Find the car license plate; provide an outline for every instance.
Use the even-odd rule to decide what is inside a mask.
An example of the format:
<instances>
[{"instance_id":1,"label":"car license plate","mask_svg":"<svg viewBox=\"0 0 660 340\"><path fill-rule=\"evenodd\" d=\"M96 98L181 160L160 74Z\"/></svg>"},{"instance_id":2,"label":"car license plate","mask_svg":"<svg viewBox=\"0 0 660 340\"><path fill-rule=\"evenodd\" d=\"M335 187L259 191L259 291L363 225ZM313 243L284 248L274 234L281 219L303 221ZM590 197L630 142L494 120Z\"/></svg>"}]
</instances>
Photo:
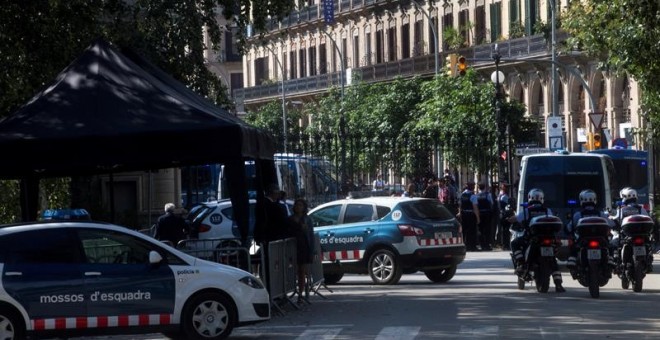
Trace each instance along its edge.
<instances>
[{"instance_id":1,"label":"car license plate","mask_svg":"<svg viewBox=\"0 0 660 340\"><path fill-rule=\"evenodd\" d=\"M590 260L600 260L601 258L601 249L588 249L588 254L587 258Z\"/></svg>"},{"instance_id":2,"label":"car license plate","mask_svg":"<svg viewBox=\"0 0 660 340\"><path fill-rule=\"evenodd\" d=\"M540 248L541 256L547 256L551 257L554 256L554 249L551 247L542 247Z\"/></svg>"},{"instance_id":3,"label":"car license plate","mask_svg":"<svg viewBox=\"0 0 660 340\"><path fill-rule=\"evenodd\" d=\"M435 239L445 239L452 238L452 233L450 232L436 232L435 235Z\"/></svg>"},{"instance_id":4,"label":"car license plate","mask_svg":"<svg viewBox=\"0 0 660 340\"><path fill-rule=\"evenodd\" d=\"M633 255L636 256L645 256L646 254L646 250L645 246L634 246L633 249Z\"/></svg>"}]
</instances>

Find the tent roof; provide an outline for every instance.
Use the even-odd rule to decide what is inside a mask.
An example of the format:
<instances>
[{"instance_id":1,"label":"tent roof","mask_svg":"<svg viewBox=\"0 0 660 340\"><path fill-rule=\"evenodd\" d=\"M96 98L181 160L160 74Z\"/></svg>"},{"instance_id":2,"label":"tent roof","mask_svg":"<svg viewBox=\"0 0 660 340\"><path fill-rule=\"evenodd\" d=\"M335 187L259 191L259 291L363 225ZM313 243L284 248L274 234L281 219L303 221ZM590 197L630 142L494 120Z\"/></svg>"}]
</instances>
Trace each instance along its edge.
<instances>
[{"instance_id":1,"label":"tent roof","mask_svg":"<svg viewBox=\"0 0 660 340\"><path fill-rule=\"evenodd\" d=\"M97 40L56 77L55 81L12 115L0 121L0 150L3 150L5 162L0 169L0 178L18 178L33 175L41 177L82 175L102 173L154 169L190 165L236 161L243 158L272 159L274 151L273 142L270 136L211 103L144 59L129 51L123 54L103 40Z\"/></svg>"}]
</instances>

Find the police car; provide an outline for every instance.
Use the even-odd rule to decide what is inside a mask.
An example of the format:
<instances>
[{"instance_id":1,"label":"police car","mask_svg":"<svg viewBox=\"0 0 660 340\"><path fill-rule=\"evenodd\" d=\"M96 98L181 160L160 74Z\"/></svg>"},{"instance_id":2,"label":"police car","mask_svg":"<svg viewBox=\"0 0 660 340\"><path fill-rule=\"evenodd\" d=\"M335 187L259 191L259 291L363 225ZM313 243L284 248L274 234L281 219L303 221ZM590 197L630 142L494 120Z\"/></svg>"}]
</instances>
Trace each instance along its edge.
<instances>
[{"instance_id":1,"label":"police car","mask_svg":"<svg viewBox=\"0 0 660 340\"><path fill-rule=\"evenodd\" d=\"M430 281L437 282L446 282L454 277L458 264L463 262L466 253L461 226L454 216L436 199L389 197L370 197L366 198L338 200L321 205L308 212L319 238L323 259L323 266L325 282L331 284L339 282L345 273L369 274L374 284L387 285L397 284L403 273L409 274L422 270Z\"/></svg>"},{"instance_id":2,"label":"police car","mask_svg":"<svg viewBox=\"0 0 660 340\"><path fill-rule=\"evenodd\" d=\"M0 268L2 275L0 286L0 339L23 339L29 336L77 336L89 334L122 334L160 332L175 338L196 339L222 339L228 337L235 327L268 320L270 316L269 295L259 279L243 270L195 258L142 234L119 226L97 222L38 222L0 227Z\"/></svg>"}]
</instances>

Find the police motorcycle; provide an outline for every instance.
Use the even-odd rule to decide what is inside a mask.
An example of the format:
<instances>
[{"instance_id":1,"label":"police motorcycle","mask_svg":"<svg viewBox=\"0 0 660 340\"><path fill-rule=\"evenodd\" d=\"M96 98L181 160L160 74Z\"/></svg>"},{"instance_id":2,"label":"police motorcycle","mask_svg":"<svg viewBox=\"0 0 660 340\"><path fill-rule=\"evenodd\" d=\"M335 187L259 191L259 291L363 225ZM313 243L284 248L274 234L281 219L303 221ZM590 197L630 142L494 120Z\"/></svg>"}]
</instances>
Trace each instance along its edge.
<instances>
[{"instance_id":1,"label":"police motorcycle","mask_svg":"<svg viewBox=\"0 0 660 340\"><path fill-rule=\"evenodd\" d=\"M607 284L612 275L612 268L609 264L609 247L610 227L606 218L593 216L580 218L574 229L575 242L573 246L577 248L576 267L570 271L572 278L576 280L583 286L588 288L592 298L598 298L600 295L600 288Z\"/></svg>"},{"instance_id":2,"label":"police motorcycle","mask_svg":"<svg viewBox=\"0 0 660 340\"><path fill-rule=\"evenodd\" d=\"M641 292L643 287L643 280L647 273L651 271L652 265L653 247L652 234L654 226L653 218L645 215L638 214L625 217L621 223L620 231L612 231L619 240L619 246L614 257L616 267L614 271L621 280L621 285L623 289L628 289L631 283L634 292Z\"/></svg>"},{"instance_id":3,"label":"police motorcycle","mask_svg":"<svg viewBox=\"0 0 660 340\"><path fill-rule=\"evenodd\" d=\"M524 262L522 270L516 272L518 279L518 289L523 290L527 282L534 282L538 292L543 293L548 292L557 247L556 234L563 228L563 224L560 218L552 215L544 215L534 217L530 220L528 230L528 241L524 253ZM511 236L511 240L525 236L525 228L519 223L513 223L510 228ZM516 261L512 252L511 257L514 267L516 267Z\"/></svg>"}]
</instances>

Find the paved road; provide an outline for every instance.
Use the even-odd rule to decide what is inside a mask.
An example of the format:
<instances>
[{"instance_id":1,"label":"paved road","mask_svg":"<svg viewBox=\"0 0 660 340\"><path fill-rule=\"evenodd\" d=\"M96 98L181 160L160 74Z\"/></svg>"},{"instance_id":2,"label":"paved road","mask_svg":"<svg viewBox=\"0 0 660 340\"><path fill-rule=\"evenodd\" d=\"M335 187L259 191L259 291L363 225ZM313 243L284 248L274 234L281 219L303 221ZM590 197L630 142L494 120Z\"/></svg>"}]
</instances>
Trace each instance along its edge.
<instances>
[{"instance_id":1,"label":"paved road","mask_svg":"<svg viewBox=\"0 0 660 340\"><path fill-rule=\"evenodd\" d=\"M660 303L660 274L652 273L646 278L644 292L638 293L621 289L619 278L613 278L607 286L601 288L601 298L591 299L587 288L581 286L564 272L565 285L568 292L561 294L554 292L554 286L548 294L538 294L533 286L520 291L516 287L508 252L470 252L454 278L448 284L433 284L421 273L405 275L397 286L374 286L366 275L347 275L339 284L331 286L332 292L322 288L320 291L327 299L312 295L310 305L304 305L299 311L288 305L283 306L286 315L274 315L271 321L234 330L232 339L433 339L443 338L482 339L592 339L597 338L620 339L660 339L660 323L657 316ZM165 339L157 333L140 337L98 337L94 339Z\"/></svg>"}]
</instances>

